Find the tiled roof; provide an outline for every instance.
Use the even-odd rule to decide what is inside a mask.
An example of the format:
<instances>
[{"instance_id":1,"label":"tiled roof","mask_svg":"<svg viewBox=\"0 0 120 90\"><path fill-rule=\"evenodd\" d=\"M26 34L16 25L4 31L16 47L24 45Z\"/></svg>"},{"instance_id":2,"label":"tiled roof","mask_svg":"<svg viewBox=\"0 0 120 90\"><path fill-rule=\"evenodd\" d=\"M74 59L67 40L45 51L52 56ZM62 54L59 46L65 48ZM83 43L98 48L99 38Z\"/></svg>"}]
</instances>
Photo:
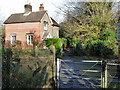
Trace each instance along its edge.
<instances>
[{"instance_id":1,"label":"tiled roof","mask_svg":"<svg viewBox=\"0 0 120 90\"><path fill-rule=\"evenodd\" d=\"M40 11L38 12L32 12L28 15L25 15L25 13L13 14L3 23L5 24L13 23L17 23L30 22L40 22L40 21L46 12L47 11Z\"/></svg>"}]
</instances>

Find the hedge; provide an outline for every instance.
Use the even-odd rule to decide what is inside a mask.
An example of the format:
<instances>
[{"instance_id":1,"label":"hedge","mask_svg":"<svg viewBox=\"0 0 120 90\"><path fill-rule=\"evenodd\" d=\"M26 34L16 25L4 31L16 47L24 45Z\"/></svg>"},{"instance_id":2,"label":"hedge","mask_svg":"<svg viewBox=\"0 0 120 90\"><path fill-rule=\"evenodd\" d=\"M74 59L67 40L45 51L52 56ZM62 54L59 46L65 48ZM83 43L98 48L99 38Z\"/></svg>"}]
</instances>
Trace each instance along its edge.
<instances>
[{"instance_id":1,"label":"hedge","mask_svg":"<svg viewBox=\"0 0 120 90\"><path fill-rule=\"evenodd\" d=\"M46 47L51 47L49 46L54 45L55 47L55 51L57 56L58 55L60 54L63 43L61 38L50 38L46 40L44 40L46 45Z\"/></svg>"}]
</instances>

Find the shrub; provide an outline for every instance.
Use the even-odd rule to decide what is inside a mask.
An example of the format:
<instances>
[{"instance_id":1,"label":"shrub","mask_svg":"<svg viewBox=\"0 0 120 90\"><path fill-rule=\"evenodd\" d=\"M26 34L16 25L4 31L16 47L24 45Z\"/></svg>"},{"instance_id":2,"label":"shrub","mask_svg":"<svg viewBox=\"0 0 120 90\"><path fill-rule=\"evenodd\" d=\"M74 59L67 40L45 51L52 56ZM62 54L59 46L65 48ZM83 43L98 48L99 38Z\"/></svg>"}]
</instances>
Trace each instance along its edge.
<instances>
[{"instance_id":1,"label":"shrub","mask_svg":"<svg viewBox=\"0 0 120 90\"><path fill-rule=\"evenodd\" d=\"M11 44L10 40L7 40L5 43L5 47L7 48L11 48L12 47Z\"/></svg>"},{"instance_id":2,"label":"shrub","mask_svg":"<svg viewBox=\"0 0 120 90\"><path fill-rule=\"evenodd\" d=\"M67 42L70 47L75 47L78 42L78 41L73 38L74 37L71 37L67 38L68 42Z\"/></svg>"},{"instance_id":3,"label":"shrub","mask_svg":"<svg viewBox=\"0 0 120 90\"><path fill-rule=\"evenodd\" d=\"M88 48L89 54L89 55L94 56L106 58L110 58L109 57L114 55L113 49L109 48L104 41L102 41L98 40L97 42L89 44Z\"/></svg>"},{"instance_id":4,"label":"shrub","mask_svg":"<svg viewBox=\"0 0 120 90\"><path fill-rule=\"evenodd\" d=\"M10 83L9 84L10 78L9 79L10 72L10 68L11 70L10 66L12 61L12 58L11 58L13 54L11 48L4 49L3 47L2 52L3 52L2 55L2 73L3 77L1 78L3 78L2 85L3 88L8 88Z\"/></svg>"},{"instance_id":5,"label":"shrub","mask_svg":"<svg viewBox=\"0 0 120 90\"><path fill-rule=\"evenodd\" d=\"M83 49L83 48L80 42L76 44L76 54L80 56L84 54Z\"/></svg>"},{"instance_id":6,"label":"shrub","mask_svg":"<svg viewBox=\"0 0 120 90\"><path fill-rule=\"evenodd\" d=\"M113 58L118 55L118 48L117 44L118 44L116 37L117 36L116 33L110 30L107 30L105 31L99 35L95 36L97 35L91 37L91 38L86 39L82 44L85 49L85 53L88 55L97 56L97 57L101 57L104 58L102 57L107 58L108 57L109 59L112 55L112 59Z\"/></svg>"},{"instance_id":7,"label":"shrub","mask_svg":"<svg viewBox=\"0 0 120 90\"><path fill-rule=\"evenodd\" d=\"M67 44L67 39L63 38L62 37L63 49L66 48Z\"/></svg>"},{"instance_id":8,"label":"shrub","mask_svg":"<svg viewBox=\"0 0 120 90\"><path fill-rule=\"evenodd\" d=\"M62 39L58 38L50 38L46 40L45 39L46 47L50 47L50 45L54 45L55 47L55 49L56 55L60 54L62 46Z\"/></svg>"},{"instance_id":9,"label":"shrub","mask_svg":"<svg viewBox=\"0 0 120 90\"><path fill-rule=\"evenodd\" d=\"M15 43L15 44L17 48L21 48L21 41L20 40L16 40Z\"/></svg>"},{"instance_id":10,"label":"shrub","mask_svg":"<svg viewBox=\"0 0 120 90\"><path fill-rule=\"evenodd\" d=\"M80 42L79 41L76 45L76 47L71 48L71 52L73 55L80 56L84 54L84 51L82 46Z\"/></svg>"}]
</instances>

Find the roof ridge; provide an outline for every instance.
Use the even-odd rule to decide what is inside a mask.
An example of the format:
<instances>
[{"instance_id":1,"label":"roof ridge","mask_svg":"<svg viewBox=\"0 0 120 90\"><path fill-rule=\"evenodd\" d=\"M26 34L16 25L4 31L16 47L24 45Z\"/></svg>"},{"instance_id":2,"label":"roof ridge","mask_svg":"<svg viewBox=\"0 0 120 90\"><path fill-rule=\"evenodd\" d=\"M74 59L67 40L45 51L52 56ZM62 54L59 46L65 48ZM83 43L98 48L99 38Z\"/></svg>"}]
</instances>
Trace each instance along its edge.
<instances>
[{"instance_id":1,"label":"roof ridge","mask_svg":"<svg viewBox=\"0 0 120 90\"><path fill-rule=\"evenodd\" d=\"M53 26L58 26L59 28L59 24L51 17L50 17L53 23Z\"/></svg>"},{"instance_id":2,"label":"roof ridge","mask_svg":"<svg viewBox=\"0 0 120 90\"><path fill-rule=\"evenodd\" d=\"M26 13L17 13L11 14L8 18L4 23L5 24L13 23L17 23L30 22L39 22L42 18L46 12L47 11L38 11L36 12L31 12L30 15L29 15L25 17L24 14Z\"/></svg>"},{"instance_id":3,"label":"roof ridge","mask_svg":"<svg viewBox=\"0 0 120 90\"><path fill-rule=\"evenodd\" d=\"M43 10L45 11L35 11L30 13L32 13L43 12L47 12L47 10ZM14 13L12 14L10 15L22 14L26 14L24 13Z\"/></svg>"}]
</instances>

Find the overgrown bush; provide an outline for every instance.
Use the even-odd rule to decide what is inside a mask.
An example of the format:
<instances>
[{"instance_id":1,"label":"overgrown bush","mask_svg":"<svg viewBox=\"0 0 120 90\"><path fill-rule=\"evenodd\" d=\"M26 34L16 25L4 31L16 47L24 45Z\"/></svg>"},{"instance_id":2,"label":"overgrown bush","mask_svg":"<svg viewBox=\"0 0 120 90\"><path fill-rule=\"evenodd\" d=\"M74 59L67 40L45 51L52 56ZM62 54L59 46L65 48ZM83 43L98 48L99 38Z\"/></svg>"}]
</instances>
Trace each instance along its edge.
<instances>
[{"instance_id":1,"label":"overgrown bush","mask_svg":"<svg viewBox=\"0 0 120 90\"><path fill-rule=\"evenodd\" d=\"M110 30L105 31L102 35L101 35L99 39L105 42L108 47L108 48L112 49L116 56L117 54L118 56L118 47L117 34L114 32Z\"/></svg>"},{"instance_id":2,"label":"overgrown bush","mask_svg":"<svg viewBox=\"0 0 120 90\"><path fill-rule=\"evenodd\" d=\"M34 53L32 51L32 49L22 50L19 52L17 48L3 48L3 52L2 56L3 61L3 65L2 69L3 73L3 78L2 87L5 88L36 88L43 88L43 86L54 87L54 77L52 73L55 73L53 72L54 68L53 65L54 63L53 56L50 52L50 50L46 50L42 49L42 50L38 49L36 50L39 50L35 52L39 55L34 57L30 54ZM18 59L21 59L20 63L19 63L12 62L16 60L18 62ZM20 56L22 58L19 58ZM34 74L35 76L32 75ZM32 60L33 59L35 60Z\"/></svg>"},{"instance_id":3,"label":"overgrown bush","mask_svg":"<svg viewBox=\"0 0 120 90\"><path fill-rule=\"evenodd\" d=\"M72 48L71 47L71 52L73 55L80 56L84 55L84 51L83 47L79 41L76 45L76 47Z\"/></svg>"},{"instance_id":4,"label":"overgrown bush","mask_svg":"<svg viewBox=\"0 0 120 90\"><path fill-rule=\"evenodd\" d=\"M5 88L9 88L10 82L10 66L12 61L12 57L13 53L12 54L12 49L10 48L4 49L3 47L2 52L2 87Z\"/></svg>"},{"instance_id":5,"label":"overgrown bush","mask_svg":"<svg viewBox=\"0 0 120 90\"><path fill-rule=\"evenodd\" d=\"M94 56L106 58L109 58L114 55L113 49L109 48L105 43L104 41L97 41L97 42L89 44L88 48L87 48L90 56Z\"/></svg>"},{"instance_id":6,"label":"overgrown bush","mask_svg":"<svg viewBox=\"0 0 120 90\"><path fill-rule=\"evenodd\" d=\"M16 48L21 48L22 43L21 42L20 40L16 40L15 42Z\"/></svg>"},{"instance_id":7,"label":"overgrown bush","mask_svg":"<svg viewBox=\"0 0 120 90\"><path fill-rule=\"evenodd\" d=\"M62 37L63 49L66 48L67 44L67 39L63 38Z\"/></svg>"},{"instance_id":8,"label":"overgrown bush","mask_svg":"<svg viewBox=\"0 0 120 90\"><path fill-rule=\"evenodd\" d=\"M95 36L97 35L91 37L91 38L86 39L82 44L85 49L85 53L90 56L92 56L104 58L116 58L118 54L118 43L116 37L117 39L116 35L117 37L116 33L110 30L107 30L105 31L99 35Z\"/></svg>"},{"instance_id":9,"label":"overgrown bush","mask_svg":"<svg viewBox=\"0 0 120 90\"><path fill-rule=\"evenodd\" d=\"M75 47L78 42L78 40L76 40L72 37L67 38L68 42L67 42L70 47Z\"/></svg>"},{"instance_id":10,"label":"overgrown bush","mask_svg":"<svg viewBox=\"0 0 120 90\"><path fill-rule=\"evenodd\" d=\"M59 55L61 53L62 43L62 39L60 38L50 38L46 40L45 39L46 47L50 47L52 45L56 46L55 47L55 51L56 55Z\"/></svg>"}]
</instances>

